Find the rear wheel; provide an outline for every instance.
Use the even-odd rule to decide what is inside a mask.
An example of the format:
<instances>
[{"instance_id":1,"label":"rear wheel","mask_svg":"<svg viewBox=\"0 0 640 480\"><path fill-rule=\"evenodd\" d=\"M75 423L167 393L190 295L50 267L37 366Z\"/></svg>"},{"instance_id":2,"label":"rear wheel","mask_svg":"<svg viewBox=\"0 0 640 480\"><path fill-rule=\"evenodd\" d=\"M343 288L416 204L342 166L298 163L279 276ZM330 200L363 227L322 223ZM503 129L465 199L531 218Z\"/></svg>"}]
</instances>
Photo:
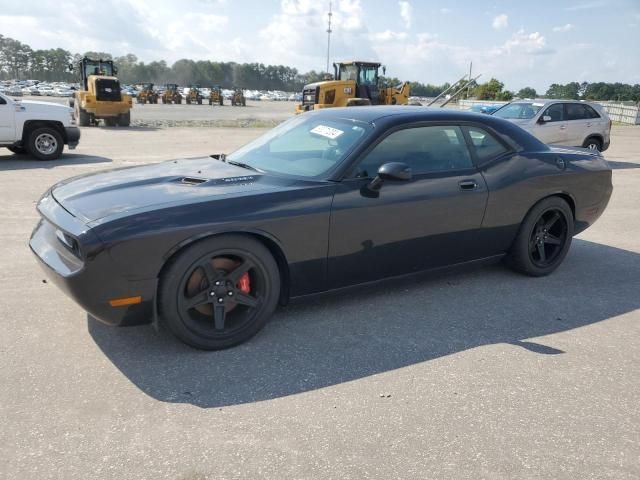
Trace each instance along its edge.
<instances>
[{"instance_id":1,"label":"rear wheel","mask_svg":"<svg viewBox=\"0 0 640 480\"><path fill-rule=\"evenodd\" d=\"M509 263L514 270L532 276L543 276L552 273L563 261L570 247L574 230L573 214L566 201L558 197L550 197L543 200L533 207L524 219L508 257Z\"/></svg>"},{"instance_id":2,"label":"rear wheel","mask_svg":"<svg viewBox=\"0 0 640 480\"><path fill-rule=\"evenodd\" d=\"M53 160L58 158L61 156L64 146L64 142L62 136L56 129L49 127L43 127L33 130L28 136L26 148L29 153L40 160Z\"/></svg>"},{"instance_id":3,"label":"rear wheel","mask_svg":"<svg viewBox=\"0 0 640 480\"><path fill-rule=\"evenodd\" d=\"M262 329L272 314L277 304L280 288L280 278L277 264L267 248L251 238L235 235L224 235L197 243L180 254L170 265L161 279L159 302L160 318L176 336L189 345L200 349L215 350L230 347L245 341Z\"/></svg>"},{"instance_id":4,"label":"rear wheel","mask_svg":"<svg viewBox=\"0 0 640 480\"><path fill-rule=\"evenodd\" d=\"M587 139L586 139L583 145L584 148L587 148L591 150L602 151L602 143L599 138L591 137Z\"/></svg>"},{"instance_id":5,"label":"rear wheel","mask_svg":"<svg viewBox=\"0 0 640 480\"><path fill-rule=\"evenodd\" d=\"M118 118L117 122L119 126L126 127L130 126L130 111L126 111L128 112L119 115Z\"/></svg>"}]
</instances>

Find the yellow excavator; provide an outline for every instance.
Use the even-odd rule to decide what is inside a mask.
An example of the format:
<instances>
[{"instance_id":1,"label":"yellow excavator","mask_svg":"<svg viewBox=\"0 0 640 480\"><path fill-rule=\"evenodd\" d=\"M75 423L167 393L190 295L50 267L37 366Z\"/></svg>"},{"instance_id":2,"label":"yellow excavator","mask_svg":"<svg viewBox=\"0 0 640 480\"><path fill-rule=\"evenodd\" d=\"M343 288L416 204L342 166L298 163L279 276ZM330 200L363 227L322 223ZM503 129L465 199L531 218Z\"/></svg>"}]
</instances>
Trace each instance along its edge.
<instances>
[{"instance_id":1,"label":"yellow excavator","mask_svg":"<svg viewBox=\"0 0 640 480\"><path fill-rule=\"evenodd\" d=\"M410 85L408 81L396 86L381 85L379 75L380 63L361 61L334 63L334 80L323 81L303 86L302 103L296 106L296 114L320 108L378 105L407 105L410 92ZM386 68L382 67L384 76Z\"/></svg>"},{"instance_id":2,"label":"yellow excavator","mask_svg":"<svg viewBox=\"0 0 640 480\"><path fill-rule=\"evenodd\" d=\"M103 120L106 126L130 126L130 110L132 106L132 100L130 96L122 94L116 68L111 60L94 60L84 56L77 65L80 75L82 86L69 101L70 106L75 109L75 116L80 126L97 125L99 120ZM74 65L69 65L70 71L74 70Z\"/></svg>"}]
</instances>

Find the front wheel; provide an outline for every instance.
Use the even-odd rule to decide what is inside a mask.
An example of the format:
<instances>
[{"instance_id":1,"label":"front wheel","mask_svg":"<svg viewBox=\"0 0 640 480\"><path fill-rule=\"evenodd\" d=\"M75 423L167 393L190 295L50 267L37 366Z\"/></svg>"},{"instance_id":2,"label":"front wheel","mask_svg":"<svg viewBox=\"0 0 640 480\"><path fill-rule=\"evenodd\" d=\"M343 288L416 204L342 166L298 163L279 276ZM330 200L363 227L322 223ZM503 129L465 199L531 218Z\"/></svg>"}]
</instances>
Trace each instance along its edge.
<instances>
[{"instance_id":1,"label":"front wheel","mask_svg":"<svg viewBox=\"0 0 640 480\"><path fill-rule=\"evenodd\" d=\"M277 265L269 250L262 244L248 237L236 235L223 235L199 242L182 252L170 265L161 279L158 302L161 321L182 341L194 347L207 350L216 350L230 347L246 341L264 327L276 307L280 291L280 277Z\"/></svg>"},{"instance_id":2,"label":"front wheel","mask_svg":"<svg viewBox=\"0 0 640 480\"><path fill-rule=\"evenodd\" d=\"M523 221L515 241L507 258L511 267L518 272L533 276L544 276L553 272L563 261L571 245L574 229L573 213L566 201L558 197L550 197L541 201L532 208Z\"/></svg>"},{"instance_id":3,"label":"front wheel","mask_svg":"<svg viewBox=\"0 0 640 480\"><path fill-rule=\"evenodd\" d=\"M64 142L62 136L56 129L48 127L42 127L36 129L29 134L26 148L29 153L40 160L55 160L61 156L64 146Z\"/></svg>"},{"instance_id":4,"label":"front wheel","mask_svg":"<svg viewBox=\"0 0 640 480\"><path fill-rule=\"evenodd\" d=\"M127 113L119 114L117 121L118 125L124 127L129 127L131 119L130 115L130 111L125 112Z\"/></svg>"}]
</instances>

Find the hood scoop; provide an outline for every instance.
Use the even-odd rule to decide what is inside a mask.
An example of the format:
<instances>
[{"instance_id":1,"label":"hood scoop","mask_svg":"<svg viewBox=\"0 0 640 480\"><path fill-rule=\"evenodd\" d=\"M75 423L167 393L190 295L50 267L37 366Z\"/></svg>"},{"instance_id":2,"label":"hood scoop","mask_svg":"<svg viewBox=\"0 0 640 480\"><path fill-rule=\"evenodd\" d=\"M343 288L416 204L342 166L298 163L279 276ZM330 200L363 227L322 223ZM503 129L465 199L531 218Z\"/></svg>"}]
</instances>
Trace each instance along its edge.
<instances>
[{"instance_id":1,"label":"hood scoop","mask_svg":"<svg viewBox=\"0 0 640 480\"><path fill-rule=\"evenodd\" d=\"M206 179L194 177L184 177L180 179L180 183L188 185L198 185L206 182L208 180Z\"/></svg>"}]
</instances>

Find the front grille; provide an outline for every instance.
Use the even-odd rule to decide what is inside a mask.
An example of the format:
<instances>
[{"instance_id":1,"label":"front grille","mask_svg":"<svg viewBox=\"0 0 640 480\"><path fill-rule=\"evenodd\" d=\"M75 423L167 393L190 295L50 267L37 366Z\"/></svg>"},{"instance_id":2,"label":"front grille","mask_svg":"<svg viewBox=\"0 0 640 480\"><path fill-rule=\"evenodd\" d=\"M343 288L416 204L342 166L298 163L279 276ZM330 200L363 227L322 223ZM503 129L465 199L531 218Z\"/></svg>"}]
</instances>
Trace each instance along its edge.
<instances>
[{"instance_id":1,"label":"front grille","mask_svg":"<svg viewBox=\"0 0 640 480\"><path fill-rule=\"evenodd\" d=\"M97 79L96 82L96 99L99 101L121 101L121 94L120 85L118 81L110 79Z\"/></svg>"},{"instance_id":2,"label":"front grille","mask_svg":"<svg viewBox=\"0 0 640 480\"><path fill-rule=\"evenodd\" d=\"M317 89L315 88L309 88L307 89L303 89L303 93L302 104L305 105L313 105L317 103Z\"/></svg>"}]
</instances>

